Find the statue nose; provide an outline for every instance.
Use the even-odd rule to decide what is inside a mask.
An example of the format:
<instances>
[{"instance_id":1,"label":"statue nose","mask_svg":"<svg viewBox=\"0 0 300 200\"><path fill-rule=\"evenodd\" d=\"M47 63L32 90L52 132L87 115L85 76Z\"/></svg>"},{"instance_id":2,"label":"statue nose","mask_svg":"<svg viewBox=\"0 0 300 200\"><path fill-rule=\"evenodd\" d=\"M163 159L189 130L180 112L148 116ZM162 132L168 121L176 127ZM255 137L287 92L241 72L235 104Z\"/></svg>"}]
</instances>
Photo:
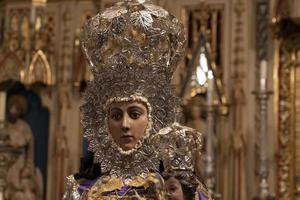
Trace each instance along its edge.
<instances>
[{"instance_id":1,"label":"statue nose","mask_svg":"<svg viewBox=\"0 0 300 200\"><path fill-rule=\"evenodd\" d=\"M123 118L122 123L122 131L126 132L130 130L130 121L129 116L125 115Z\"/></svg>"},{"instance_id":2,"label":"statue nose","mask_svg":"<svg viewBox=\"0 0 300 200\"><path fill-rule=\"evenodd\" d=\"M127 127L122 127L122 131L125 133L129 131L129 128Z\"/></svg>"}]
</instances>

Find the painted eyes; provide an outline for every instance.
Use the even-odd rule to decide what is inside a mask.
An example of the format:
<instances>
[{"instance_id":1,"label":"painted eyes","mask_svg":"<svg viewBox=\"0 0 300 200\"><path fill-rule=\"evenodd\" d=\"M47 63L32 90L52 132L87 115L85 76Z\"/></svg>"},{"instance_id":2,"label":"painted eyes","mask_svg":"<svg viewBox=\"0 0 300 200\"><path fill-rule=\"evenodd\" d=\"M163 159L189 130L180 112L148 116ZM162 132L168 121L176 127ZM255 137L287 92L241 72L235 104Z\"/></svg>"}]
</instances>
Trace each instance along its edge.
<instances>
[{"instance_id":1,"label":"painted eyes","mask_svg":"<svg viewBox=\"0 0 300 200\"><path fill-rule=\"evenodd\" d=\"M175 185L172 185L168 187L168 191L171 193L175 193L178 189L179 188Z\"/></svg>"},{"instance_id":2,"label":"painted eyes","mask_svg":"<svg viewBox=\"0 0 300 200\"><path fill-rule=\"evenodd\" d=\"M118 121L122 119L122 114L120 113L115 113L111 115L111 117L114 121Z\"/></svg>"},{"instance_id":3,"label":"painted eyes","mask_svg":"<svg viewBox=\"0 0 300 200\"><path fill-rule=\"evenodd\" d=\"M130 118L135 120L139 119L142 114L143 113L141 113L138 111L130 111L128 114ZM122 112L118 112L116 113L112 113L111 118L112 119L116 121L118 121L122 119L123 118L123 114Z\"/></svg>"},{"instance_id":4,"label":"painted eyes","mask_svg":"<svg viewBox=\"0 0 300 200\"><path fill-rule=\"evenodd\" d=\"M141 114L141 113L137 111L132 111L134 112L129 113L130 118L135 119L136 119L140 118Z\"/></svg>"}]
</instances>

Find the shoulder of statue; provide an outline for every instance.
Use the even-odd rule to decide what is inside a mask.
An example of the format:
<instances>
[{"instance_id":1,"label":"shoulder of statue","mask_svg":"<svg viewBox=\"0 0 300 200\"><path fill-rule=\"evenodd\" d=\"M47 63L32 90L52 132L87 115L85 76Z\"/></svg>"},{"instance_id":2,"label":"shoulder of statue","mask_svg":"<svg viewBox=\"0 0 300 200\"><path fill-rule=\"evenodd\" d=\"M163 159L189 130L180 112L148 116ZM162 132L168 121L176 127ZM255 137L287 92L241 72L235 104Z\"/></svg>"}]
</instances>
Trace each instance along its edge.
<instances>
[{"instance_id":1,"label":"shoulder of statue","mask_svg":"<svg viewBox=\"0 0 300 200\"><path fill-rule=\"evenodd\" d=\"M32 136L32 131L29 125L26 121L22 119L18 119L17 121L18 127L19 125L22 129L22 131L26 136L31 138Z\"/></svg>"},{"instance_id":2,"label":"shoulder of statue","mask_svg":"<svg viewBox=\"0 0 300 200\"><path fill-rule=\"evenodd\" d=\"M80 185L80 182L76 180L75 181L74 175L71 175L66 178L66 186L65 193L63 197L63 200L80 200L80 195L78 189Z\"/></svg>"},{"instance_id":3,"label":"shoulder of statue","mask_svg":"<svg viewBox=\"0 0 300 200\"><path fill-rule=\"evenodd\" d=\"M199 183L197 189L197 194L195 194L199 197L197 198L195 199L204 200L213 200L212 196L206 187L200 182Z\"/></svg>"},{"instance_id":4,"label":"shoulder of statue","mask_svg":"<svg viewBox=\"0 0 300 200\"><path fill-rule=\"evenodd\" d=\"M168 170L189 170L194 172L194 168L197 157L202 147L202 134L194 129L175 123L170 126L160 130L155 139L155 144L158 145L160 159L163 161L164 167Z\"/></svg>"}]
</instances>

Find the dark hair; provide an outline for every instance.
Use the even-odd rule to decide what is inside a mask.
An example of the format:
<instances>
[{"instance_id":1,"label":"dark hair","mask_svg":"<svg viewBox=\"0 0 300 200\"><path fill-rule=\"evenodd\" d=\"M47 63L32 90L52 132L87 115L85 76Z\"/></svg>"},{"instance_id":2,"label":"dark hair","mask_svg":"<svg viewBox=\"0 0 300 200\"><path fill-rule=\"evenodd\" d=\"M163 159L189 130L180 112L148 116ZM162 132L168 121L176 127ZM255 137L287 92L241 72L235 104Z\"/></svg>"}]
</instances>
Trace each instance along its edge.
<instances>
[{"instance_id":1,"label":"dark hair","mask_svg":"<svg viewBox=\"0 0 300 200\"><path fill-rule=\"evenodd\" d=\"M81 157L80 163L80 167L79 172L74 175L75 180L82 179L82 178L92 180L100 176L101 176L101 168L99 163L94 163L93 160L93 154L92 152L88 152L88 155L86 159L82 158Z\"/></svg>"},{"instance_id":2,"label":"dark hair","mask_svg":"<svg viewBox=\"0 0 300 200\"><path fill-rule=\"evenodd\" d=\"M185 171L175 171L171 172L164 172L162 175L165 180L166 180L173 177L177 179L180 182L184 197L185 200L194 200L196 191L198 186L198 184L196 180L196 178L191 172Z\"/></svg>"}]
</instances>

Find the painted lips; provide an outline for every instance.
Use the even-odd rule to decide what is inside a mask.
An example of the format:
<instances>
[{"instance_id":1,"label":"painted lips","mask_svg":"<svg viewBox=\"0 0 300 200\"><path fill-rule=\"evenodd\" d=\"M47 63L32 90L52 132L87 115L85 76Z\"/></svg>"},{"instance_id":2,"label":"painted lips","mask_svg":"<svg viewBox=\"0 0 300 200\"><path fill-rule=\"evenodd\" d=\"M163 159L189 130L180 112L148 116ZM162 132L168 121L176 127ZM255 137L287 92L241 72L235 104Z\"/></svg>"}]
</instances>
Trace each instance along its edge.
<instances>
[{"instance_id":1,"label":"painted lips","mask_svg":"<svg viewBox=\"0 0 300 200\"><path fill-rule=\"evenodd\" d=\"M130 135L124 135L126 136L122 136L121 139L126 141L130 141L134 140L134 137Z\"/></svg>"}]
</instances>

